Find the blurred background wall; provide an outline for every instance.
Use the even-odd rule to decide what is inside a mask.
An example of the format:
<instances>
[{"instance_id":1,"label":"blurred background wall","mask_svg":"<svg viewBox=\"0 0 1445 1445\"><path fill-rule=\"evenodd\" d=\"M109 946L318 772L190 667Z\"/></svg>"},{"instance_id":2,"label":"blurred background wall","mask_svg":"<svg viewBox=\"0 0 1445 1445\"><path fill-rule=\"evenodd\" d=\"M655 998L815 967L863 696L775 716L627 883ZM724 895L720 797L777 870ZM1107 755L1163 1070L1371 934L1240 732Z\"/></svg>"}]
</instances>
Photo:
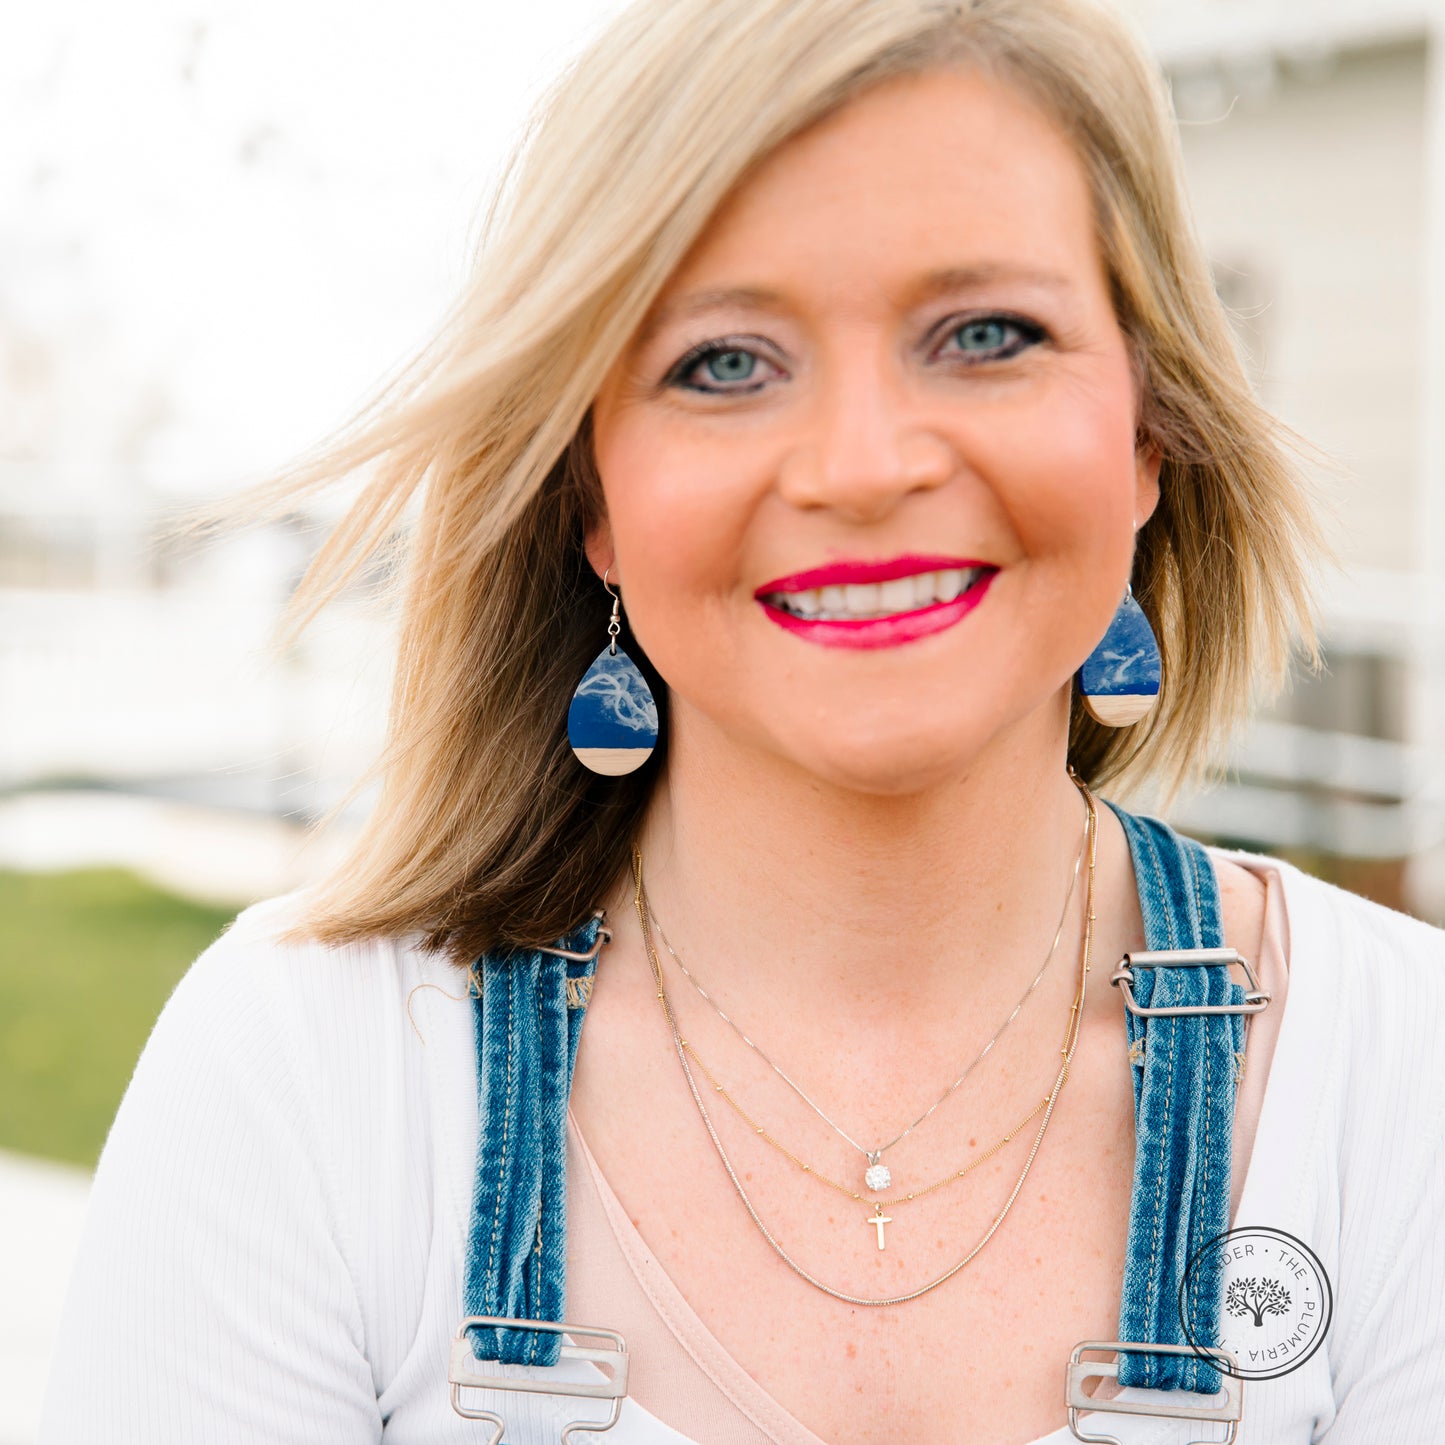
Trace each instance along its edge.
<instances>
[{"instance_id":1,"label":"blurred background wall","mask_svg":"<svg viewBox=\"0 0 1445 1445\"><path fill-rule=\"evenodd\" d=\"M268 639L322 517L299 517L200 549L163 539L176 508L253 482L316 441L425 340L463 276L480 207L501 156L539 88L617 2L549 0L523 7L430 0L358 11L332 0L149 0L127 7L55 0L0 18L0 1305L0 1445L29 1439L85 1180L147 1030L176 977L237 907L305 879L337 844L307 847L303 827L342 796L378 746L389 670L388 624L363 587L283 654ZM1327 673L1300 681L1239 740L1231 783L1180 804L1175 821L1205 836L1289 857L1381 900L1445 922L1445 291L1445 10L1432 0L1136 0L1134 5L1175 91L1196 217L1266 404L1337 460L1315 478L1341 565L1321 585Z\"/></svg>"},{"instance_id":2,"label":"blurred background wall","mask_svg":"<svg viewBox=\"0 0 1445 1445\"><path fill-rule=\"evenodd\" d=\"M1442 582L1445 578L1445 268L1445 98L1441 89L1440 7L1363 4L1232 5L1221 2L1154 11L1154 38L1171 74L1197 219L1214 263L1218 291L1233 310L1263 398L1285 421L1333 455L1341 469L1318 475L1319 494L1342 569L1325 578L1320 597L1327 673L1298 683L1279 705L1261 715L1236 752L1237 782L1188 802L1178 813L1184 826L1269 851L1288 853L1327 876L1439 922L1445 913L1445 811L1442 807Z\"/></svg>"}]
</instances>

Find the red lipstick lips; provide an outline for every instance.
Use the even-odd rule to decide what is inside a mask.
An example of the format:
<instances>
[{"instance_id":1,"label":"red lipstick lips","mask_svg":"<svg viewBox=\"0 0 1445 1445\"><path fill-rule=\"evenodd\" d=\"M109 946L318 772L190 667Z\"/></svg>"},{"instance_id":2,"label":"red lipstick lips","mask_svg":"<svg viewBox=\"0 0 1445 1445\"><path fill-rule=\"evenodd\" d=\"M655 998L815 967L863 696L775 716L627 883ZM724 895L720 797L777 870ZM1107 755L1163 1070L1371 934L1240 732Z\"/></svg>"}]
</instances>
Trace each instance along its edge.
<instances>
[{"instance_id":1,"label":"red lipstick lips","mask_svg":"<svg viewBox=\"0 0 1445 1445\"><path fill-rule=\"evenodd\" d=\"M862 584L888 581L924 573L984 568L993 571L992 565L981 561L934 555L905 555L881 562L850 561L834 563L789 575L764 584L757 588L754 595L760 599L767 594L796 592L831 585Z\"/></svg>"},{"instance_id":2,"label":"red lipstick lips","mask_svg":"<svg viewBox=\"0 0 1445 1445\"><path fill-rule=\"evenodd\" d=\"M757 588L754 595L770 621L807 641L827 646L869 649L896 645L939 632L957 623L981 602L999 568L979 560L933 555L907 555L879 562L851 561L834 563L782 577Z\"/></svg>"}]
</instances>

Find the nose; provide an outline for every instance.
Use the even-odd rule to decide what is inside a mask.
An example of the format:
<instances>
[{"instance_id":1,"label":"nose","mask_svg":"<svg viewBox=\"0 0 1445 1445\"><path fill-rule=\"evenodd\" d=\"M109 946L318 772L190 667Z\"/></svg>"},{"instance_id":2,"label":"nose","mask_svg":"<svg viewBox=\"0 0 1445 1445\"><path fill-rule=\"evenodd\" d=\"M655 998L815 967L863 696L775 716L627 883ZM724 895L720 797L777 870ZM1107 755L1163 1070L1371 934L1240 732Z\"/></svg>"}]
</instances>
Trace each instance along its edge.
<instances>
[{"instance_id":1,"label":"nose","mask_svg":"<svg viewBox=\"0 0 1445 1445\"><path fill-rule=\"evenodd\" d=\"M859 523L880 521L911 494L941 486L954 474L959 462L949 441L932 427L894 364L885 356L860 354L861 347L846 360L821 372L815 395L796 440L779 467L777 488L787 502L801 509L829 509Z\"/></svg>"}]
</instances>

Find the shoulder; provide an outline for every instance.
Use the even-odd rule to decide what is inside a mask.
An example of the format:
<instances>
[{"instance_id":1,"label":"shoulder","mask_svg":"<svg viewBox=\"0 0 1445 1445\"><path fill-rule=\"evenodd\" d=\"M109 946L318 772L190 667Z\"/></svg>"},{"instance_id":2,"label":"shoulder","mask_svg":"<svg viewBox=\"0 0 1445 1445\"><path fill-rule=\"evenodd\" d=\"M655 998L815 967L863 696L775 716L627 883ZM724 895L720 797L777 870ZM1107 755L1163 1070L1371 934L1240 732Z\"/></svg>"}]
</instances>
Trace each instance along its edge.
<instances>
[{"instance_id":1,"label":"shoulder","mask_svg":"<svg viewBox=\"0 0 1445 1445\"><path fill-rule=\"evenodd\" d=\"M1237 850L1209 848L1223 899L1232 899L1246 907L1263 907L1265 873L1277 872L1284 888L1292 940L1298 935L1345 968L1369 972L1393 963L1418 974L1427 990L1440 985L1445 967L1445 930L1324 881L1279 858Z\"/></svg>"},{"instance_id":2,"label":"shoulder","mask_svg":"<svg viewBox=\"0 0 1445 1445\"><path fill-rule=\"evenodd\" d=\"M242 1238L270 1231L308 1241L304 1249L344 1262L345 1291L354 1294L377 1370L391 1370L405 1354L406 1343L390 1321L415 1316L424 1274L397 1264L424 1256L437 1229L436 1209L464 1217L468 1157L476 1127L473 1007L462 972L409 937L377 938L338 947L287 937L300 918L301 896L289 895L248 908L191 966L164 1007L140 1058L100 1162L97 1179L112 1219L134 1220L152 1200L193 1230L197 1216Z\"/></svg>"},{"instance_id":3,"label":"shoulder","mask_svg":"<svg viewBox=\"0 0 1445 1445\"><path fill-rule=\"evenodd\" d=\"M1289 921L1292 987L1297 970L1324 970L1337 992L1343 1025L1359 1074L1375 1069L1384 1080L1433 1080L1445 1093L1445 1051L1439 1046L1445 1035L1445 932L1430 924L1351 893L1282 864Z\"/></svg>"},{"instance_id":4,"label":"shoulder","mask_svg":"<svg viewBox=\"0 0 1445 1445\"><path fill-rule=\"evenodd\" d=\"M1392 1096L1392 1107L1427 1106L1428 1096L1445 1094L1445 962L1445 931L1317 878L1280 859L1230 852L1216 859L1251 874L1276 871L1283 888L1289 943L1289 994L1285 1015L1295 1014L1307 1029L1316 1058L1336 1057L1344 1064L1351 1092Z\"/></svg>"},{"instance_id":5,"label":"shoulder","mask_svg":"<svg viewBox=\"0 0 1445 1445\"><path fill-rule=\"evenodd\" d=\"M403 1020L410 991L429 983L455 994L462 994L466 977L445 959L421 950L417 936L378 937L341 945L328 944L294 934L304 916L306 893L298 892L260 902L242 911L188 969L167 1005L167 1012L181 1012L193 1019L240 1011L246 1016L266 1015L293 1036L304 1033L319 1041L329 1035L355 1038L355 1028L368 1020Z\"/></svg>"},{"instance_id":6,"label":"shoulder","mask_svg":"<svg viewBox=\"0 0 1445 1445\"><path fill-rule=\"evenodd\" d=\"M261 1100L343 1151L349 1140L359 1150L372 1121L423 1108L429 1078L443 1063L470 1057L473 1028L463 974L444 958L422 951L412 937L376 938L337 947L288 935L301 920L304 894L291 894L246 908L191 965L164 1006L136 1069L130 1091L150 1097L181 1087L199 1071L215 1081L224 1077L245 1098Z\"/></svg>"},{"instance_id":7,"label":"shoulder","mask_svg":"<svg viewBox=\"0 0 1445 1445\"><path fill-rule=\"evenodd\" d=\"M1234 947L1234 940L1240 940L1238 947L1248 958L1259 958L1264 934L1267 896L1265 880L1261 875L1210 849L1218 887L1225 937Z\"/></svg>"},{"instance_id":8,"label":"shoulder","mask_svg":"<svg viewBox=\"0 0 1445 1445\"><path fill-rule=\"evenodd\" d=\"M1410 967L1423 967L1428 974L1445 966L1445 930L1319 879L1282 860L1266 856L1211 849L1223 908L1246 924L1239 936L1255 937L1262 927L1267 891L1262 870L1277 870L1283 881L1293 915L1325 918L1347 931L1357 951L1350 956L1356 962L1372 967L1384 953L1395 959L1411 960Z\"/></svg>"},{"instance_id":9,"label":"shoulder","mask_svg":"<svg viewBox=\"0 0 1445 1445\"><path fill-rule=\"evenodd\" d=\"M378 1439L377 1397L405 1364L425 1309L432 1256L449 1265L459 1225L434 1248L465 1196L467 1175L459 1163L435 1189L440 1151L465 1163L464 1148L438 1141L437 1114L456 1096L454 1132L464 1141L469 1122L464 1071L471 1048L470 1009L428 989L407 1012L408 993L434 978L449 997L466 998L444 961L422 954L405 939L380 939L340 948L287 939L302 900L294 895L250 907L190 966L160 1014L120 1105L98 1164L71 1288L67 1329L107 1387L98 1395L73 1371L52 1394L56 1416L75 1423L64 1438L106 1438L114 1419L136 1423L126 1438L211 1439L262 1440ZM99 1424L88 1413L102 1396L110 1414ZM237 1394L236 1378L257 1384Z\"/></svg>"},{"instance_id":10,"label":"shoulder","mask_svg":"<svg viewBox=\"0 0 1445 1445\"><path fill-rule=\"evenodd\" d=\"M1337 960L1341 970L1363 982L1387 984L1392 992L1407 982L1423 990L1423 1002L1445 1001L1445 930L1324 881L1281 860L1259 860L1278 871L1284 883L1294 955L1294 939Z\"/></svg>"},{"instance_id":11,"label":"shoulder","mask_svg":"<svg viewBox=\"0 0 1445 1445\"><path fill-rule=\"evenodd\" d=\"M359 987L376 987L387 973L399 970L410 941L398 938L379 938L337 947L292 934L304 920L307 895L300 891L254 904L243 910L196 960L182 980L181 989L209 996L301 997L333 982L340 973Z\"/></svg>"}]
</instances>

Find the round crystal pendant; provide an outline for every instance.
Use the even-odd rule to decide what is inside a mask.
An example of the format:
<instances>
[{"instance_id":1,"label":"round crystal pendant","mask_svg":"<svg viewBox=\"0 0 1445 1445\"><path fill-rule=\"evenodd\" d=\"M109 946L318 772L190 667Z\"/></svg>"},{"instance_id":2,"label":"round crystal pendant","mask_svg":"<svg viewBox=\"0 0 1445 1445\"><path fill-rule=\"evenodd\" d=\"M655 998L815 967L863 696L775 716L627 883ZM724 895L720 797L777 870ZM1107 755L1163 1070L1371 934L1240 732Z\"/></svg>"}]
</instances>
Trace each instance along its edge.
<instances>
[{"instance_id":1,"label":"round crystal pendant","mask_svg":"<svg viewBox=\"0 0 1445 1445\"><path fill-rule=\"evenodd\" d=\"M875 1192L885 1190L891 1185L891 1172L887 1166L877 1161L876 1156L870 1156L871 1162L865 1173L865 1184L868 1189Z\"/></svg>"}]
</instances>

